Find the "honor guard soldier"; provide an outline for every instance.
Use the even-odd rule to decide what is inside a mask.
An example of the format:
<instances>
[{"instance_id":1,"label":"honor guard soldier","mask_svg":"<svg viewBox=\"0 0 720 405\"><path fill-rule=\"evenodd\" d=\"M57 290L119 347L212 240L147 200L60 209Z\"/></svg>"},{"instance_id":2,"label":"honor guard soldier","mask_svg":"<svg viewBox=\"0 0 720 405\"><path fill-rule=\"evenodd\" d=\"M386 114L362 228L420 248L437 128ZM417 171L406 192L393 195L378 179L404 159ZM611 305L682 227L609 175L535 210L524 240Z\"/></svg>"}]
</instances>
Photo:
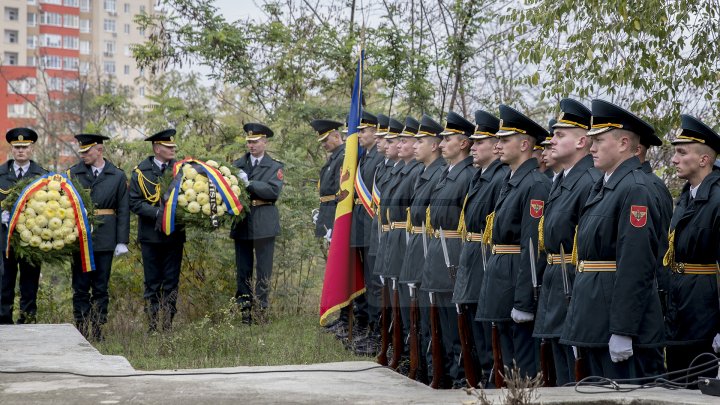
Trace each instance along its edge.
<instances>
[{"instance_id":1,"label":"honor guard soldier","mask_svg":"<svg viewBox=\"0 0 720 405\"><path fill-rule=\"evenodd\" d=\"M601 100L592 100L592 125L588 135L593 137L592 153L595 167L605 175L596 182L582 211L577 230L573 258L577 258L577 272L574 282L573 293L560 343L576 346L587 363L589 374L614 379L639 378L660 374L663 368L663 361L660 349L663 343L663 319L659 300L654 283L658 243L653 220L656 209L646 174L642 171L640 161L635 155L642 138L655 136L653 127L631 113L611 103Z\"/></svg>"},{"instance_id":2,"label":"honor guard soldier","mask_svg":"<svg viewBox=\"0 0 720 405\"><path fill-rule=\"evenodd\" d=\"M538 360L532 333L537 297L537 292L544 268L544 257L539 257L537 246L539 221L542 216L550 187L550 180L538 170L538 160L532 157L534 146L548 137L548 132L540 125L516 110L506 105L500 105L500 129L496 135L500 139L497 146L501 162L507 164L510 169L493 212L487 216L483 241L491 245L491 255L487 263L481 289L476 320L495 323L498 331L504 366L512 370L514 361L522 375L534 376L537 372Z\"/></svg>"},{"instance_id":3,"label":"honor guard soldier","mask_svg":"<svg viewBox=\"0 0 720 405\"><path fill-rule=\"evenodd\" d=\"M554 118L549 120L548 126L549 134L540 144L542 148L540 160L547 170L544 173L550 178L553 185L555 184L562 170L561 166L551 154L551 141L554 134L554 126L558 120Z\"/></svg>"},{"instance_id":4,"label":"honor guard soldier","mask_svg":"<svg viewBox=\"0 0 720 405\"><path fill-rule=\"evenodd\" d=\"M681 115L681 131L673 142L676 151L671 161L677 170L678 177L687 181L678 200L670 226L669 247L664 264L672 269L666 325L667 348L666 355L668 371L672 372L689 368L692 361L696 365L706 362L702 358L694 361L701 353L720 352L720 311L718 307L718 288L716 280L720 258L720 170L712 168L720 149L720 136L703 122L688 115Z\"/></svg>"},{"instance_id":5,"label":"honor guard soldier","mask_svg":"<svg viewBox=\"0 0 720 405\"><path fill-rule=\"evenodd\" d=\"M280 234L280 222L278 209L276 204L283 186L283 164L270 156L266 151L268 139L274 135L273 131L265 125L257 123L247 123L242 127L245 132L248 152L240 158L233 162L233 166L239 170L239 179L245 187L251 200L251 207L242 220L233 222L230 235L234 239L236 264L237 290L235 298L242 311L244 323L251 324L253 304L257 301L261 321L265 321L266 311L269 305L268 298L272 273L275 239ZM256 262L254 293L252 281L254 258Z\"/></svg>"},{"instance_id":6,"label":"honor guard soldier","mask_svg":"<svg viewBox=\"0 0 720 405\"><path fill-rule=\"evenodd\" d=\"M171 330L174 316L177 311L176 307L183 250L185 239L185 231L183 226L178 224L170 236L161 231L160 224L164 206L161 194L162 176L172 176L172 168L175 163L176 144L173 139L177 131L168 128L149 137L144 140L152 143L153 155L142 161L133 170L129 190L129 198L130 210L138 216L138 235L137 239L141 246L144 272L144 286L145 311L149 320L149 332L156 332L159 326L164 330Z\"/></svg>"},{"instance_id":7,"label":"honor guard soldier","mask_svg":"<svg viewBox=\"0 0 720 405\"><path fill-rule=\"evenodd\" d=\"M18 271L20 275L19 279L20 299L20 313L17 324L35 323L36 319L37 307L36 303L41 267L26 260L15 256L11 246L8 257L5 256L5 245L7 238L9 215L9 211L2 211L2 232L0 245L3 249L3 268L0 298L0 324L13 324L13 310L15 295L15 288ZM13 128L6 133L6 140L11 146L11 153L13 157L0 167L0 201L4 200L17 182L25 178L34 178L48 172L31 159L33 154L33 144L38 140L38 135L34 130L27 128Z\"/></svg>"},{"instance_id":8,"label":"honor guard soldier","mask_svg":"<svg viewBox=\"0 0 720 405\"><path fill-rule=\"evenodd\" d=\"M413 155L416 161L422 164L422 170L413 186L412 198L408 208L410 236L407 245L399 278L402 287L400 291L401 302L408 302L410 307L409 318L402 321L409 325L410 333L408 341L410 356L410 368L408 376L424 383L428 383L427 365L431 361L426 349L430 345L429 308L429 298L427 294L419 294L422 278L422 271L427 255L427 242L430 236L427 230L430 224L426 222L427 207L433 194L435 186L443 172L445 162L442 157L439 145L442 139L441 134L445 128L425 114L421 120L413 150Z\"/></svg>"},{"instance_id":9,"label":"honor guard soldier","mask_svg":"<svg viewBox=\"0 0 720 405\"><path fill-rule=\"evenodd\" d=\"M332 120L314 120L309 124L318 134L318 140L325 151L329 154L325 163L320 170L320 176L318 182L318 188L320 203L319 209L313 214L313 221L315 225L315 237L324 238L329 245L331 239L337 203L337 194L340 189L340 176L345 153L345 146L341 131L346 125ZM333 333L348 326L348 307L343 307L337 320L325 326L326 330Z\"/></svg>"},{"instance_id":10,"label":"honor guard soldier","mask_svg":"<svg viewBox=\"0 0 720 405\"><path fill-rule=\"evenodd\" d=\"M379 297L380 291L379 280L376 281L372 274L375 256L368 253L373 233L373 219L375 215L373 204L372 189L376 167L385 157L377 148L378 117L363 110L358 128L358 140L360 157L354 182L355 196L352 219L351 238L351 247L356 248L363 266L363 270L366 293L354 300L358 314L352 337L367 335L369 323L376 324L379 313ZM347 334L340 333L337 337L347 337Z\"/></svg>"},{"instance_id":11,"label":"honor guard soldier","mask_svg":"<svg viewBox=\"0 0 720 405\"><path fill-rule=\"evenodd\" d=\"M459 364L460 356L460 343L458 331L456 309L452 302L452 296L461 247L464 221L461 216L462 208L469 184L476 171L472 165L473 159L469 155L471 144L469 137L475 132L475 126L457 113L448 112L446 128L441 134L443 138L440 144L442 155L447 163L433 191L427 211L426 221L434 232L428 242L428 253L423 270L421 288L430 298L431 311L437 311L438 316L431 315L431 327L439 331L441 341L437 341L437 334L433 333L432 344L437 346L433 350L441 349L443 364L433 364L433 380L430 385L434 388L444 388L464 386L462 368Z\"/></svg>"},{"instance_id":12,"label":"honor guard soldier","mask_svg":"<svg viewBox=\"0 0 720 405\"><path fill-rule=\"evenodd\" d=\"M482 387L487 387L488 379L492 365L490 333L490 324L475 321L477 307L484 271L483 266L489 252L482 245L482 235L484 231L486 218L493 210L505 177L509 170L506 165L500 162L495 147L499 139L495 135L499 129L499 119L492 114L478 109L475 113L475 131L470 137L473 143L471 149L473 164L478 170L474 175L468 189L461 215L464 219L465 232L454 289L452 302L458 307L459 331L461 338L465 334L463 352L464 359L473 359L474 370L468 370L469 361L465 361L465 372L470 386L482 382ZM475 374L476 381L470 381L471 374ZM474 352L469 353L466 347Z\"/></svg>"},{"instance_id":13,"label":"honor guard soldier","mask_svg":"<svg viewBox=\"0 0 720 405\"><path fill-rule=\"evenodd\" d=\"M378 362L383 365L387 365L387 355L389 344L390 313L391 311L389 290L390 288L389 281L383 278L385 259L387 251L387 239L390 228L387 212L387 206L385 202L386 192L393 179L403 168L404 162L398 160L398 147L399 143L398 136L403 130L403 124L394 118L390 118L388 122L388 129L384 136L385 148L385 164L380 164L377 169L375 183L373 189L373 199L376 205L376 216L374 224L377 228L376 235L370 249L370 254L375 254L375 264L372 275L379 280L381 285L381 306L379 328L381 339L380 350L378 354ZM365 355L374 354L374 343L372 349L359 346L355 348L356 354Z\"/></svg>"},{"instance_id":14,"label":"honor guard soldier","mask_svg":"<svg viewBox=\"0 0 720 405\"><path fill-rule=\"evenodd\" d=\"M547 264L543 277L535 323L534 337L543 339L541 356L550 355L555 366L556 381L549 381L550 385L560 386L576 381L575 370L575 358L571 347L559 343L572 291L575 269L571 256L576 227L582 210L594 185L603 175L593 166L593 159L589 152L593 140L586 135L590 127L591 113L587 107L572 99L563 99L560 103L560 114L553 125L554 134L546 148L559 171L557 178L553 183L539 226L539 241L540 249L546 252ZM543 352L546 344L551 350L547 354Z\"/></svg>"},{"instance_id":15,"label":"honor guard soldier","mask_svg":"<svg viewBox=\"0 0 720 405\"><path fill-rule=\"evenodd\" d=\"M108 137L95 134L80 134L75 136L79 144L79 151L82 161L68 169L68 175L81 183L84 189L89 190L91 199L95 207L95 218L99 221L92 233L92 240L95 271L83 273L79 252L73 255L72 269L73 313L75 324L84 336L100 342L103 338L102 327L107 321L109 298L108 290L113 257L128 253L129 233L129 199L127 178L124 172L104 157L104 142Z\"/></svg>"}]
</instances>

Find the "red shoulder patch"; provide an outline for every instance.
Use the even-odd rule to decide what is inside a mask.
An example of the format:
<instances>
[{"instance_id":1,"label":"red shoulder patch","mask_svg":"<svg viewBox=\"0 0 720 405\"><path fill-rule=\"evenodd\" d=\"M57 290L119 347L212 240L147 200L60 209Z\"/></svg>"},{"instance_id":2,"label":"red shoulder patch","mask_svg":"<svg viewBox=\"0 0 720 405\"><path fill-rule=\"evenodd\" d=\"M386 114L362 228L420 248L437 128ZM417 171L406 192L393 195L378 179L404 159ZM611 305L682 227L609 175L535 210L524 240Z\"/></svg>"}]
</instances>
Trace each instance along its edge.
<instances>
[{"instance_id":1,"label":"red shoulder patch","mask_svg":"<svg viewBox=\"0 0 720 405\"><path fill-rule=\"evenodd\" d=\"M645 226L647 222L647 206L632 205L630 212L630 223L635 227L640 228Z\"/></svg>"},{"instance_id":2,"label":"red shoulder patch","mask_svg":"<svg viewBox=\"0 0 720 405\"><path fill-rule=\"evenodd\" d=\"M284 175L282 169L278 169L277 176L277 177L281 182L284 178Z\"/></svg>"},{"instance_id":3,"label":"red shoulder patch","mask_svg":"<svg viewBox=\"0 0 720 405\"><path fill-rule=\"evenodd\" d=\"M544 208L544 201L542 200L534 200L534 199L530 201L530 213L531 217L538 219L542 217Z\"/></svg>"}]
</instances>

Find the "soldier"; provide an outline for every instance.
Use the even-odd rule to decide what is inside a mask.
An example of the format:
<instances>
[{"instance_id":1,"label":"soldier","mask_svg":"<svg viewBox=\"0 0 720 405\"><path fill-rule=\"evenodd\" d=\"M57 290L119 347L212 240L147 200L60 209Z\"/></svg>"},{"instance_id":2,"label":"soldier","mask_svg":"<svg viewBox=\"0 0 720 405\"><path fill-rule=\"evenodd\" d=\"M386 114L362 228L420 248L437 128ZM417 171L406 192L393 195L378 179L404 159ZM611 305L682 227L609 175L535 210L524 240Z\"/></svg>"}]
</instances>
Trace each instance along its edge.
<instances>
[{"instance_id":1,"label":"soldier","mask_svg":"<svg viewBox=\"0 0 720 405\"><path fill-rule=\"evenodd\" d=\"M653 127L629 112L613 104L600 100L592 100L592 125L588 135L593 137L592 153L595 167L604 173L603 179L596 182L581 213L573 256L577 258L577 272L574 283L573 293L560 343L577 346L588 366L589 373L613 379L638 378L659 374L664 366L659 348L663 343L663 321L659 299L653 284L656 267L657 238L653 221L657 209L652 198L646 174L642 172L640 162L635 154L641 138L655 136Z\"/></svg>"},{"instance_id":2,"label":"soldier","mask_svg":"<svg viewBox=\"0 0 720 405\"><path fill-rule=\"evenodd\" d=\"M242 220L233 222L230 235L234 240L235 248L237 287L235 299L242 311L243 323L252 324L252 310L256 299L259 306L258 313L261 322L265 322L269 303L268 298L272 273L275 239L280 234L280 223L279 214L276 204L283 186L283 164L270 156L266 151L268 139L274 135L273 131L265 125L257 123L247 123L242 128L247 134L246 138L248 151L245 155L233 162L233 166L239 170L238 178L243 184L251 200L251 207ZM252 283L253 263L256 259L256 269L254 293Z\"/></svg>"},{"instance_id":3,"label":"soldier","mask_svg":"<svg viewBox=\"0 0 720 405\"><path fill-rule=\"evenodd\" d=\"M313 120L310 124L318 134L318 141L329 155L326 162L321 168L318 186L320 205L313 219L315 226L315 237L324 238L329 245L335 218L335 212L337 204L337 194L340 188L340 176L345 153L345 145L340 130L346 125L336 121L328 120ZM334 333L341 329L346 328L348 323L348 307L343 307L338 318L325 326L325 330Z\"/></svg>"},{"instance_id":4,"label":"soldier","mask_svg":"<svg viewBox=\"0 0 720 405\"><path fill-rule=\"evenodd\" d=\"M429 311L429 298L427 294L418 294L422 279L422 270L427 255L425 251L425 244L429 235L421 235L427 233L426 212L434 189L442 174L445 162L441 155L439 145L442 139L440 135L444 128L427 115L423 115L413 148L413 157L424 166L413 187L412 198L408 211L410 220L410 238L407 245L399 278L400 283L408 287L400 289L401 303L406 302L419 310L420 314L416 314L411 311L403 322L410 326L414 325L420 331L408 339L409 345L415 343L415 348L410 347L411 356L414 350L418 355L416 368L410 370L409 375L424 383L428 383L427 366L430 362L425 350L430 344ZM416 315L415 319L409 318Z\"/></svg>"},{"instance_id":5,"label":"soldier","mask_svg":"<svg viewBox=\"0 0 720 405\"><path fill-rule=\"evenodd\" d=\"M543 213L550 186L550 180L543 174L539 172L537 159L532 157L534 146L548 137L548 132L540 125L516 110L506 105L500 105L500 129L496 136L500 138L497 146L500 156L500 161L508 165L510 169L493 212L488 216L483 241L492 244L491 255L487 263L480 293L476 320L496 323L504 365L512 370L514 361L522 375L534 376L537 372L538 362L536 356L535 343L532 337L533 323L537 297L536 281L542 279L544 260L537 255L538 224ZM533 256L536 262L531 263Z\"/></svg>"},{"instance_id":6,"label":"soldier","mask_svg":"<svg viewBox=\"0 0 720 405\"><path fill-rule=\"evenodd\" d=\"M421 288L428 294L431 306L435 306L439 314L440 325L431 326L440 330L442 342L437 342L433 338L433 345L442 343L443 365L433 364L435 376L435 380L440 377L442 381L433 381L431 385L437 388L444 388L464 386L462 368L459 364L460 354L460 342L458 333L456 307L451 303L455 279L455 272L459 259L462 242L461 233L464 223L460 222L460 216L468 186L476 171L472 165L473 159L469 155L471 144L469 137L474 134L475 126L464 118L453 112L448 112L446 129L441 134L443 138L440 144L442 155L447 165L433 191L428 208L427 219L434 233L428 244L428 253L423 270ZM446 249L442 246L440 235L441 228L444 236ZM439 377L438 369L442 371L443 375Z\"/></svg>"},{"instance_id":7,"label":"soldier","mask_svg":"<svg viewBox=\"0 0 720 405\"><path fill-rule=\"evenodd\" d=\"M149 333L157 331L159 318L162 313L161 328L166 331L172 329L172 322L177 310L176 305L179 287L179 281L185 236L185 229L181 224L177 224L175 231L168 236L160 230L159 222L162 218L163 206L161 199L161 186L162 176L172 176L172 168L175 163L176 144L173 140L176 132L173 128L158 132L144 140L151 142L154 155L140 162L133 170L129 190L129 198L130 210L138 216L138 235L137 239L141 246L144 272L144 286L145 311L149 320Z\"/></svg>"},{"instance_id":8,"label":"soldier","mask_svg":"<svg viewBox=\"0 0 720 405\"><path fill-rule=\"evenodd\" d=\"M712 168L720 149L720 136L701 121L688 115L681 115L681 131L672 143L676 149L671 162L677 169L678 177L687 181L679 198L672 219L670 230L670 247L665 257L665 265L671 268L668 312L666 320L667 346L666 355L668 372L686 369L694 362L695 366L706 362L702 359L694 361L701 353L720 352L720 312L718 308L718 287L715 279L720 253L720 171Z\"/></svg>"},{"instance_id":9,"label":"soldier","mask_svg":"<svg viewBox=\"0 0 720 405\"><path fill-rule=\"evenodd\" d=\"M571 347L559 343L575 276L575 267L571 260L573 242L581 211L593 186L601 178L601 173L594 168L592 155L588 154L593 141L586 134L590 127L591 111L573 99L563 99L560 103L561 112L554 125L554 134L545 150L550 152L550 158L558 165L559 175L553 183L540 224L539 247L547 253L547 264L543 277L535 324L534 337L544 339L551 347L556 373L556 381L550 381L555 385L560 386L576 380L574 373L575 358Z\"/></svg>"},{"instance_id":10,"label":"soldier","mask_svg":"<svg viewBox=\"0 0 720 405\"><path fill-rule=\"evenodd\" d=\"M505 177L509 170L506 165L499 161L496 149L498 139L495 135L499 129L499 119L486 111L478 110L475 114L475 129L470 138L473 142L471 149L473 164L479 170L475 173L469 186L465 200L463 214L466 234L460 257L457 278L455 283L452 302L459 307L461 316L465 317L465 323L471 327L470 335L473 339L475 354L465 353L466 356L475 356L482 375L478 377L483 387L487 387L488 379L492 365L491 329L488 323L475 322L477 307L484 271L483 262L482 236L485 226L485 219L493 210Z\"/></svg>"},{"instance_id":11,"label":"soldier","mask_svg":"<svg viewBox=\"0 0 720 405\"><path fill-rule=\"evenodd\" d=\"M539 144L542 148L539 161L545 168L544 174L548 175L551 180L552 184L555 184L555 180L559 177L562 167L551 154L550 146L552 137L554 136L554 126L557 121L555 118L549 120L548 126L549 132L549 136Z\"/></svg>"},{"instance_id":12,"label":"soldier","mask_svg":"<svg viewBox=\"0 0 720 405\"><path fill-rule=\"evenodd\" d=\"M79 151L82 161L68 169L68 175L80 182L85 190L89 190L92 201L95 207L95 218L99 221L92 233L93 252L95 267L95 271L83 273L79 253L74 253L72 265L73 313L76 326L85 337L97 341L103 340L102 327L107 321L109 299L108 290L113 257L128 253L129 231L129 202L127 178L123 171L104 158L104 142L108 137L95 134L80 134L75 136L79 144Z\"/></svg>"},{"instance_id":13,"label":"soldier","mask_svg":"<svg viewBox=\"0 0 720 405\"><path fill-rule=\"evenodd\" d=\"M15 257L14 251L11 247L8 257L5 257L5 245L8 231L9 211L2 211L2 231L0 244L3 249L3 268L0 301L0 324L12 324L16 282L18 271L20 275L19 279L20 299L20 312L17 324L35 323L37 310L36 302L40 276L41 266L33 264L22 258ZM13 157L0 167L0 201L4 200L15 184L23 178L33 178L45 174L47 171L32 160L33 144L38 140L38 135L34 130L27 128L13 128L6 133L6 141L10 144Z\"/></svg>"}]
</instances>

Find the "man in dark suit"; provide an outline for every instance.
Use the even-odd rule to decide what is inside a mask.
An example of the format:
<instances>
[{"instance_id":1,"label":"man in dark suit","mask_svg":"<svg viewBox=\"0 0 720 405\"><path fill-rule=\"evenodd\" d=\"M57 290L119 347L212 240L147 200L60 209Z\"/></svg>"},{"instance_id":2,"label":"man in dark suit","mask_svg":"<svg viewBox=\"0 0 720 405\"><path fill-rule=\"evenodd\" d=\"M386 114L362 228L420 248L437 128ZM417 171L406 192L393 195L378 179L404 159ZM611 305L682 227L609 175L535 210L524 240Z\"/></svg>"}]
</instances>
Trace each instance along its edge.
<instances>
[{"instance_id":1,"label":"man in dark suit","mask_svg":"<svg viewBox=\"0 0 720 405\"><path fill-rule=\"evenodd\" d=\"M20 313L17 324L35 323L37 308L36 301L41 267L21 258L15 258L12 247L7 258L4 253L8 229L9 212L5 211L2 214L2 232L0 236L3 253L3 264L2 283L0 299L0 324L13 324L13 310L17 273L20 273L19 285L20 289ZM31 159L33 151L33 145L38 139L37 133L30 128L14 128L7 132L6 139L11 146L11 152L14 157L0 167L0 201L4 200L13 187L15 183L24 178L33 178L44 174L48 172Z\"/></svg>"},{"instance_id":2,"label":"man in dark suit","mask_svg":"<svg viewBox=\"0 0 720 405\"><path fill-rule=\"evenodd\" d=\"M76 325L83 335L99 342L103 337L101 328L107 321L108 305L109 301L108 288L113 256L117 256L128 252L129 232L129 200L127 178L123 171L104 158L104 142L109 137L93 134L80 134L75 136L80 146L79 151L82 160L68 170L68 174L82 185L84 189L89 190L95 209L95 218L99 221L92 233L93 252L95 271L83 273L79 253L73 254L72 271L73 303L73 314Z\"/></svg>"},{"instance_id":3,"label":"man in dark suit","mask_svg":"<svg viewBox=\"0 0 720 405\"><path fill-rule=\"evenodd\" d=\"M138 241L141 246L144 271L145 298L145 310L149 318L149 332L157 332L159 316L162 312L162 330L171 330L174 315L177 311L176 306L181 265L185 236L185 229L180 223L170 235L166 235L160 230L159 221L162 217L163 208L160 183L162 176L171 176L175 158L174 128L156 133L144 140L152 143L154 155L140 162L133 171L129 191L130 210L138 216Z\"/></svg>"},{"instance_id":4,"label":"man in dark suit","mask_svg":"<svg viewBox=\"0 0 720 405\"><path fill-rule=\"evenodd\" d=\"M283 186L283 164L269 156L266 152L268 139L274 135L273 131L265 125L256 123L247 123L243 128L246 133L248 153L234 162L233 166L239 170L239 178L249 194L251 201L251 207L242 220L234 222L230 234L235 241L235 252L237 272L237 290L235 298L243 313L243 322L248 324L252 322L252 310L255 299L259 306L261 321L265 321L265 312L269 305L268 297L272 272L275 239L280 233L279 213L276 204ZM254 255L257 261L254 294L251 282L253 269Z\"/></svg>"}]
</instances>

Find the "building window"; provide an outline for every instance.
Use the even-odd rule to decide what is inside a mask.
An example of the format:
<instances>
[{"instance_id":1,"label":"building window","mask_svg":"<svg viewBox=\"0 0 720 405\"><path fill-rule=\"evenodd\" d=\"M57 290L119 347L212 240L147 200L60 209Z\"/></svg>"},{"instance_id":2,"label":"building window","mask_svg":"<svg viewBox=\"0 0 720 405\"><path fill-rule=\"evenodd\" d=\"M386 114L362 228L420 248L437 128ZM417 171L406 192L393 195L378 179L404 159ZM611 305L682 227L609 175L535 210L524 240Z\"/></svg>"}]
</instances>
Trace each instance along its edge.
<instances>
[{"instance_id":1,"label":"building window","mask_svg":"<svg viewBox=\"0 0 720 405\"><path fill-rule=\"evenodd\" d=\"M6 21L18 21L19 19L19 9L17 8L9 7L5 7L4 10L4 16Z\"/></svg>"},{"instance_id":2,"label":"building window","mask_svg":"<svg viewBox=\"0 0 720 405\"><path fill-rule=\"evenodd\" d=\"M115 62L111 61L105 61L104 64L104 72L105 74L114 75L115 73Z\"/></svg>"},{"instance_id":3,"label":"building window","mask_svg":"<svg viewBox=\"0 0 720 405\"><path fill-rule=\"evenodd\" d=\"M62 78L58 77L48 77L47 82L48 90L53 91L58 91L62 90Z\"/></svg>"},{"instance_id":4,"label":"building window","mask_svg":"<svg viewBox=\"0 0 720 405\"><path fill-rule=\"evenodd\" d=\"M78 37L70 36L64 36L63 39L63 46L65 49L69 49L78 50L79 48L79 39Z\"/></svg>"},{"instance_id":5,"label":"building window","mask_svg":"<svg viewBox=\"0 0 720 405\"><path fill-rule=\"evenodd\" d=\"M138 89L138 95L141 97L145 97L145 88L144 86L140 86Z\"/></svg>"},{"instance_id":6,"label":"building window","mask_svg":"<svg viewBox=\"0 0 720 405\"><path fill-rule=\"evenodd\" d=\"M130 66L128 65L124 65L124 73L125 75L129 75L130 71Z\"/></svg>"},{"instance_id":7,"label":"building window","mask_svg":"<svg viewBox=\"0 0 720 405\"><path fill-rule=\"evenodd\" d=\"M132 53L129 45L125 45L124 48L124 56L132 56Z\"/></svg>"},{"instance_id":8,"label":"building window","mask_svg":"<svg viewBox=\"0 0 720 405\"><path fill-rule=\"evenodd\" d=\"M4 54L3 61L2 61L4 65L18 65L18 53L12 52L5 52Z\"/></svg>"},{"instance_id":9,"label":"building window","mask_svg":"<svg viewBox=\"0 0 720 405\"><path fill-rule=\"evenodd\" d=\"M139 28L138 31L139 35L144 37L145 35L145 30L141 28Z\"/></svg>"},{"instance_id":10,"label":"building window","mask_svg":"<svg viewBox=\"0 0 720 405\"><path fill-rule=\"evenodd\" d=\"M78 80L74 79L65 79L63 82L63 88L65 92L68 92L79 88L79 84Z\"/></svg>"},{"instance_id":11,"label":"building window","mask_svg":"<svg viewBox=\"0 0 720 405\"><path fill-rule=\"evenodd\" d=\"M27 25L32 27L36 26L37 22L37 14L35 13L28 13L27 16Z\"/></svg>"},{"instance_id":12,"label":"building window","mask_svg":"<svg viewBox=\"0 0 720 405\"><path fill-rule=\"evenodd\" d=\"M124 24L124 33L126 34L130 34L130 24Z\"/></svg>"},{"instance_id":13,"label":"building window","mask_svg":"<svg viewBox=\"0 0 720 405\"><path fill-rule=\"evenodd\" d=\"M115 50L116 49L115 45L115 41L104 41L104 56L109 57L110 57L114 56Z\"/></svg>"},{"instance_id":14,"label":"building window","mask_svg":"<svg viewBox=\"0 0 720 405\"><path fill-rule=\"evenodd\" d=\"M105 0L103 1L104 5L104 10L108 12L114 13L116 10L116 1L114 0Z\"/></svg>"},{"instance_id":15,"label":"building window","mask_svg":"<svg viewBox=\"0 0 720 405\"><path fill-rule=\"evenodd\" d=\"M75 15L70 15L66 14L65 16L64 14L64 27L71 28L78 28L79 26L79 16Z\"/></svg>"},{"instance_id":16,"label":"building window","mask_svg":"<svg viewBox=\"0 0 720 405\"><path fill-rule=\"evenodd\" d=\"M21 104L8 104L8 109L7 114L8 118L32 118L34 114L34 110L29 103L23 103Z\"/></svg>"},{"instance_id":17,"label":"building window","mask_svg":"<svg viewBox=\"0 0 720 405\"><path fill-rule=\"evenodd\" d=\"M71 7L78 7L79 3L79 0L63 0L63 4L66 6Z\"/></svg>"},{"instance_id":18,"label":"building window","mask_svg":"<svg viewBox=\"0 0 720 405\"><path fill-rule=\"evenodd\" d=\"M52 69L61 69L62 67L62 58L58 56L54 55L46 55L41 57L41 65L43 68Z\"/></svg>"},{"instance_id":19,"label":"building window","mask_svg":"<svg viewBox=\"0 0 720 405\"><path fill-rule=\"evenodd\" d=\"M49 4L53 4L60 5L62 4L62 0L41 0L40 3Z\"/></svg>"},{"instance_id":20,"label":"building window","mask_svg":"<svg viewBox=\"0 0 720 405\"><path fill-rule=\"evenodd\" d=\"M124 3L124 12L126 13L130 13L130 4L128 3Z\"/></svg>"},{"instance_id":21,"label":"building window","mask_svg":"<svg viewBox=\"0 0 720 405\"><path fill-rule=\"evenodd\" d=\"M80 54L85 55L89 55L90 53L90 43L89 41L81 40L79 44L80 52Z\"/></svg>"},{"instance_id":22,"label":"building window","mask_svg":"<svg viewBox=\"0 0 720 405\"><path fill-rule=\"evenodd\" d=\"M62 15L57 13L44 12L46 13L41 13L40 18L40 23L45 25L62 26Z\"/></svg>"},{"instance_id":23,"label":"building window","mask_svg":"<svg viewBox=\"0 0 720 405\"><path fill-rule=\"evenodd\" d=\"M89 12L90 10L90 0L80 0L80 11L83 12Z\"/></svg>"},{"instance_id":24,"label":"building window","mask_svg":"<svg viewBox=\"0 0 720 405\"><path fill-rule=\"evenodd\" d=\"M29 36L27 39L27 47L30 49L36 49L38 41L38 37L36 36Z\"/></svg>"},{"instance_id":25,"label":"building window","mask_svg":"<svg viewBox=\"0 0 720 405\"><path fill-rule=\"evenodd\" d=\"M140 14L144 14L145 12L145 7L144 5L140 5L139 10L140 10Z\"/></svg>"},{"instance_id":26,"label":"building window","mask_svg":"<svg viewBox=\"0 0 720 405\"><path fill-rule=\"evenodd\" d=\"M18 31L16 30L5 30L4 33L4 37L5 43L15 44L18 43Z\"/></svg>"},{"instance_id":27,"label":"building window","mask_svg":"<svg viewBox=\"0 0 720 405\"><path fill-rule=\"evenodd\" d=\"M28 5L35 5L37 3L36 0L28 0Z\"/></svg>"},{"instance_id":28,"label":"building window","mask_svg":"<svg viewBox=\"0 0 720 405\"><path fill-rule=\"evenodd\" d=\"M90 33L90 20L85 19L81 19L80 22L80 32L83 33Z\"/></svg>"},{"instance_id":29,"label":"building window","mask_svg":"<svg viewBox=\"0 0 720 405\"><path fill-rule=\"evenodd\" d=\"M64 64L63 69L66 70L78 70L79 64L79 59L75 57L64 57Z\"/></svg>"},{"instance_id":30,"label":"building window","mask_svg":"<svg viewBox=\"0 0 720 405\"><path fill-rule=\"evenodd\" d=\"M36 66L37 62L37 60L35 56L28 56L26 66Z\"/></svg>"},{"instance_id":31,"label":"building window","mask_svg":"<svg viewBox=\"0 0 720 405\"><path fill-rule=\"evenodd\" d=\"M90 63L86 61L80 63L80 74L86 74L89 72L90 68Z\"/></svg>"},{"instance_id":32,"label":"building window","mask_svg":"<svg viewBox=\"0 0 720 405\"><path fill-rule=\"evenodd\" d=\"M62 36L54 34L42 34L40 37L40 42L42 47L62 48Z\"/></svg>"},{"instance_id":33,"label":"building window","mask_svg":"<svg viewBox=\"0 0 720 405\"><path fill-rule=\"evenodd\" d=\"M115 28L115 20L109 19L104 19L103 25L105 33L106 32L110 32L114 33L116 31Z\"/></svg>"},{"instance_id":34,"label":"building window","mask_svg":"<svg viewBox=\"0 0 720 405\"><path fill-rule=\"evenodd\" d=\"M35 78L26 78L24 79L16 80L12 80L8 81L7 86L7 94L35 94L36 80Z\"/></svg>"}]
</instances>

